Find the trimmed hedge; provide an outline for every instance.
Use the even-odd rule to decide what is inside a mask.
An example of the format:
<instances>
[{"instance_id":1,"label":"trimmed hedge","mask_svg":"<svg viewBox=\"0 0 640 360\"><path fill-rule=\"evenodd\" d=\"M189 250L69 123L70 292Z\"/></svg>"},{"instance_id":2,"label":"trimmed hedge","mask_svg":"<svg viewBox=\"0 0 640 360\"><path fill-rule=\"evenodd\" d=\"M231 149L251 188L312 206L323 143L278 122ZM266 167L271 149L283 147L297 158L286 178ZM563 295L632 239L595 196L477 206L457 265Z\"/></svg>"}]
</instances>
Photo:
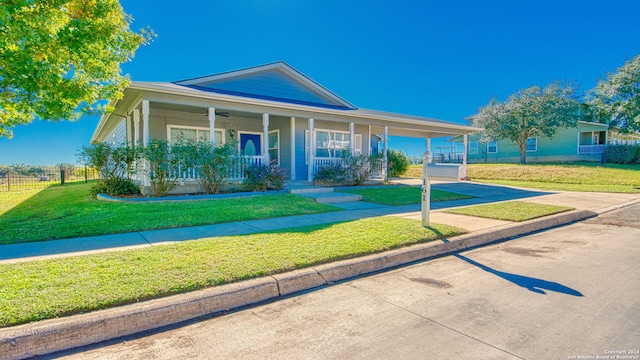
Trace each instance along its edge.
<instances>
[{"instance_id":1,"label":"trimmed hedge","mask_svg":"<svg viewBox=\"0 0 640 360\"><path fill-rule=\"evenodd\" d=\"M634 145L610 145L605 147L604 153L605 157L605 161L608 163L627 164L631 163L636 162L640 159L640 146Z\"/></svg>"}]
</instances>

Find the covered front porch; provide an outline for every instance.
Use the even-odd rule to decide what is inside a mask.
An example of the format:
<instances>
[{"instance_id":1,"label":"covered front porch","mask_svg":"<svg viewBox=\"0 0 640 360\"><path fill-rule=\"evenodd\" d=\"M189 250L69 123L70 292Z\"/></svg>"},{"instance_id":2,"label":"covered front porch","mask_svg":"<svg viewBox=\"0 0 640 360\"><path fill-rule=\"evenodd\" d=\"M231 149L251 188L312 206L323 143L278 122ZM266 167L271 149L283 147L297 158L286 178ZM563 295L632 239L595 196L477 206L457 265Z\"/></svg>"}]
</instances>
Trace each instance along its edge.
<instances>
[{"instance_id":1,"label":"covered front porch","mask_svg":"<svg viewBox=\"0 0 640 360\"><path fill-rule=\"evenodd\" d=\"M231 144L238 149L227 178L231 181L242 181L245 177L245 170L248 166L275 163L284 171L288 180L313 182L316 173L323 167L343 162L342 154L347 151L354 155L379 155L381 160L373 171L372 179L381 180L387 179L387 159L389 135L425 138L425 151L429 146L429 138L451 134L438 128L420 124L398 124L383 118L391 116L383 113L337 115L333 113L326 113L245 106L241 107L236 104L188 101L180 98L162 96L152 93L141 92L137 102L118 104L124 111L116 111L110 115L119 118L110 129L101 129L106 135L103 140L116 144L126 143L131 146L148 146L152 139L165 140L170 143L185 139L209 142L213 145ZM173 172L186 192L196 192L198 173L197 169L179 165ZM145 164L140 164L132 178L144 186L149 186L149 174Z\"/></svg>"}]
</instances>

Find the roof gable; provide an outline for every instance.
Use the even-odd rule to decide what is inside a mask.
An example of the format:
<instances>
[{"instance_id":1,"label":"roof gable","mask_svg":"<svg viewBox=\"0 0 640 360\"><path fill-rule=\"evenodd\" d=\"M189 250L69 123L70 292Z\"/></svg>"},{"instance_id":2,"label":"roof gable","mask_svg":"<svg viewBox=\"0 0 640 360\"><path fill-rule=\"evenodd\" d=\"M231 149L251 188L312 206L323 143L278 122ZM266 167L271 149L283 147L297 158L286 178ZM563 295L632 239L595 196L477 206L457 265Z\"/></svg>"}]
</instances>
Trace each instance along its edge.
<instances>
[{"instance_id":1,"label":"roof gable","mask_svg":"<svg viewBox=\"0 0 640 360\"><path fill-rule=\"evenodd\" d=\"M283 62L269 64L241 70L192 79L175 82L175 84L190 87L198 90L268 100L340 109L355 109L356 107L341 98Z\"/></svg>"}]
</instances>

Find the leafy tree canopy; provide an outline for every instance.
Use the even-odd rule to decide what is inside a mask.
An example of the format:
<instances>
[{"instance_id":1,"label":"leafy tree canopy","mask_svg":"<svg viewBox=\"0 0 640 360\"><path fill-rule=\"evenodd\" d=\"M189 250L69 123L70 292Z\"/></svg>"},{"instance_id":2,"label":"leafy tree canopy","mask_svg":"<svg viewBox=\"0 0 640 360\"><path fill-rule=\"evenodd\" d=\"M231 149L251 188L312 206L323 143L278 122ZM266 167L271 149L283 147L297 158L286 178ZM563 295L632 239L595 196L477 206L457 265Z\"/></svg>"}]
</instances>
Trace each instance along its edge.
<instances>
[{"instance_id":1,"label":"leafy tree canopy","mask_svg":"<svg viewBox=\"0 0 640 360\"><path fill-rule=\"evenodd\" d=\"M592 91L592 97L590 104L601 110L607 118L612 120L611 125L619 128L625 131L640 131L640 55L627 62L614 73L609 73L606 78L601 80Z\"/></svg>"},{"instance_id":2,"label":"leafy tree canopy","mask_svg":"<svg viewBox=\"0 0 640 360\"><path fill-rule=\"evenodd\" d=\"M536 86L521 90L512 95L504 102L500 102L495 98L491 99L489 104L479 109L478 113L471 117L473 125L484 128L481 141L495 141L505 139L513 141L519 148L521 164L526 162L526 147L527 139L531 137L552 137L557 129L561 127L570 127L577 126L579 103L576 99L575 90L572 84L562 84L558 82L554 82L543 88Z\"/></svg>"},{"instance_id":3,"label":"leafy tree canopy","mask_svg":"<svg viewBox=\"0 0 640 360\"><path fill-rule=\"evenodd\" d=\"M29 123L36 117L46 120L74 120L85 114L106 110L103 100L112 100L122 96L122 91L129 78L120 74L120 64L131 59L139 46L149 41L154 35L152 31L143 28L138 34L130 30L131 17L125 13L117 0L0 0L0 136L11 136L13 126Z\"/></svg>"}]
</instances>

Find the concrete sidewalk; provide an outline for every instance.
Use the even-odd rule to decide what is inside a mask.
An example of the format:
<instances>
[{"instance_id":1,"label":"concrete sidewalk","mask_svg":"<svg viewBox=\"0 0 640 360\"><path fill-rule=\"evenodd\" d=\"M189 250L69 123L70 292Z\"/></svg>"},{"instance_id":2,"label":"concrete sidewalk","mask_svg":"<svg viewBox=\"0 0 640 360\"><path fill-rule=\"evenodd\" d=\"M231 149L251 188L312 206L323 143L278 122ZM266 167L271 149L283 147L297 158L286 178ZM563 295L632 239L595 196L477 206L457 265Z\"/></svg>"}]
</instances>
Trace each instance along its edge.
<instances>
[{"instance_id":1,"label":"concrete sidewalk","mask_svg":"<svg viewBox=\"0 0 640 360\"><path fill-rule=\"evenodd\" d=\"M469 183L434 184L433 188L474 195L476 199L436 203L432 203L431 222L457 226L469 230L469 234L393 250L382 253L320 265L288 272L108 309L0 329L0 352L3 358L16 359L42 355L91 344L183 322L188 320L266 301L270 301L311 289L330 285L347 279L473 248L578 221L640 202L640 197L636 194L545 192ZM310 224L327 223L385 215L420 218L419 205L391 207L358 202L342 204L345 210L329 213L177 229L161 230L25 244L0 246L0 252L5 259L0 262L13 262L57 256L68 256L86 252L115 250L211 236L254 233L267 230L284 229ZM576 210L519 223L515 223L448 214L441 210L451 207L510 200L570 206Z\"/></svg>"},{"instance_id":2,"label":"concrete sidewalk","mask_svg":"<svg viewBox=\"0 0 640 360\"><path fill-rule=\"evenodd\" d=\"M325 224L387 215L417 219L421 218L420 205L390 206L359 201L332 205L343 208L342 211L218 224L104 235L6 245L0 245L0 264L111 251L152 246L181 241L220 236L243 235L310 225ZM546 204L569 206L581 210L596 211L607 207L625 203L640 198L638 195L629 194L557 192L547 192L525 189L465 182L457 183L436 183L431 186L435 189L475 196L471 199L431 203L431 222L460 227L471 232L485 230L510 223L504 221L449 214L442 211L449 208L512 200L535 202ZM400 185L417 185L421 183L418 178L395 181Z\"/></svg>"}]
</instances>

